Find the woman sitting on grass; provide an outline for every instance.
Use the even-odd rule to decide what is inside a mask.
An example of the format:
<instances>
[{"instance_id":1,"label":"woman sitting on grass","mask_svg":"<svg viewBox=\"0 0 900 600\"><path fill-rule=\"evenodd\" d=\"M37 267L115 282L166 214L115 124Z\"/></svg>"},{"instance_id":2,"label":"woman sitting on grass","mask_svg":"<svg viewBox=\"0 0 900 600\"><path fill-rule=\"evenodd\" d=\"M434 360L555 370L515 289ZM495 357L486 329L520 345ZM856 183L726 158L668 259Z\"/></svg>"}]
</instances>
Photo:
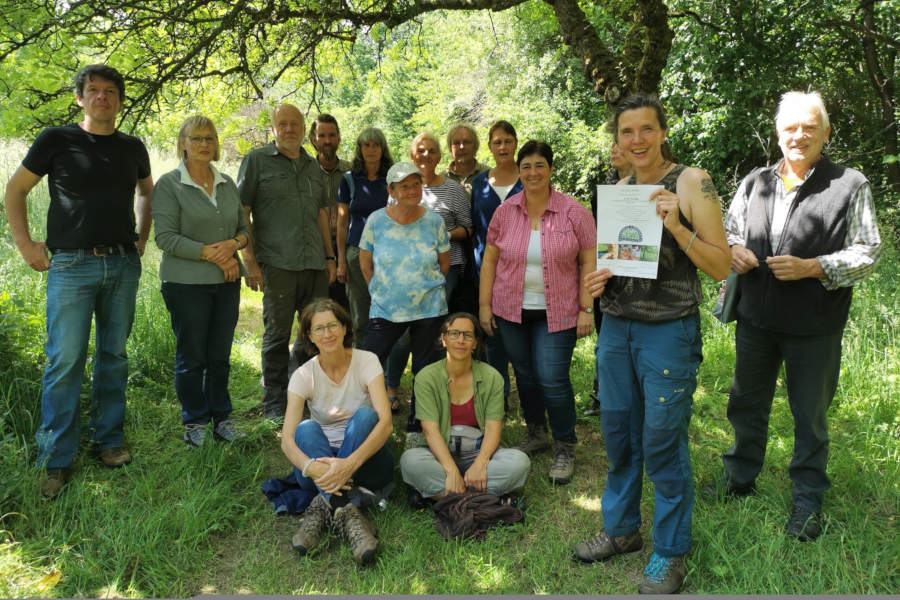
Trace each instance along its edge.
<instances>
[{"instance_id":1,"label":"woman sitting on grass","mask_svg":"<svg viewBox=\"0 0 900 600\"><path fill-rule=\"evenodd\" d=\"M516 449L499 448L504 410L502 377L492 366L473 358L474 350L484 341L484 332L474 315L461 312L450 315L441 326L441 342L446 350L446 358L423 368L415 378L416 408L428 446L406 450L401 457L401 470L404 480L426 498L439 499L450 493L464 493L467 487L500 495L518 489L525 483L530 467L528 455Z\"/></svg>"},{"instance_id":2,"label":"woman sitting on grass","mask_svg":"<svg viewBox=\"0 0 900 600\"><path fill-rule=\"evenodd\" d=\"M282 451L295 467L294 474L300 486L314 496L292 541L293 547L304 555L318 543L326 526L332 519L339 532L349 541L354 559L361 565L373 560L378 543L373 527L342 492L350 489L350 483L374 490L383 488L392 480L393 460L386 442L392 430L391 414L384 383L383 371L377 356L369 352L352 348L352 324L349 314L332 299L317 299L304 309L300 317L299 336L313 357L294 372L288 385L287 406L282 434ZM311 418L300 422L308 402Z\"/></svg>"}]
</instances>

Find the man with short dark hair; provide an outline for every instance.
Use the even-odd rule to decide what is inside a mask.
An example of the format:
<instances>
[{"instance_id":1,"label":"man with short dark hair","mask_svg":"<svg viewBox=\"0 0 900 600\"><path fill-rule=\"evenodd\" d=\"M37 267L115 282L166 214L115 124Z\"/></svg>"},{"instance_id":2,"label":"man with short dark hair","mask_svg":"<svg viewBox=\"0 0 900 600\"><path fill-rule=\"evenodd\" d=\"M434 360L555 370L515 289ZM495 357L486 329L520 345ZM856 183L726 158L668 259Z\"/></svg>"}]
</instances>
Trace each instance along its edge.
<instances>
[{"instance_id":1,"label":"man with short dark hair","mask_svg":"<svg viewBox=\"0 0 900 600\"><path fill-rule=\"evenodd\" d=\"M81 123L48 128L38 136L6 187L6 208L14 240L25 261L36 271L47 271L47 365L43 379L41 409L42 421L37 433L38 464L48 471L40 491L46 496L56 496L68 478L80 439L79 395L86 361L92 320L96 320L95 345L91 399L90 437L97 446L101 463L116 468L133 460L124 442L125 391L128 371L126 343L133 321L143 253L150 229L150 196L153 184L147 150L140 140L116 130L116 118L124 103L124 78L112 67L96 64L81 68L75 79L75 99L85 114ZM47 174L50 194L46 242L32 240L29 230L26 201L27 194Z\"/></svg>"},{"instance_id":2,"label":"man with short dark hair","mask_svg":"<svg viewBox=\"0 0 900 600\"><path fill-rule=\"evenodd\" d=\"M350 162L339 158L337 154L340 145L341 137L337 120L330 114L322 113L312 123L309 134L309 141L317 151L316 160L320 168L326 187L327 196L330 234L333 248L337 249L338 197L338 191L344 174L350 170L351 166ZM349 303L345 289L346 277L338 273L338 277L330 285L328 291L329 297L337 302L349 312Z\"/></svg>"},{"instance_id":3,"label":"man with short dark hair","mask_svg":"<svg viewBox=\"0 0 900 600\"><path fill-rule=\"evenodd\" d=\"M252 243L241 251L247 272L246 284L253 290L262 289L264 330L261 355L265 393L262 401L264 416L275 419L283 418L287 402L286 393L290 373L289 364L300 365L308 358L298 338L289 352L290 336L295 317L314 298L327 296L329 284L335 280L336 258L332 249L327 210L327 192L316 161L301 147L305 133L303 114L294 105L282 104L274 109L272 124L273 142L250 152L245 156L239 169L237 184L251 230Z\"/></svg>"},{"instance_id":4,"label":"man with short dark hair","mask_svg":"<svg viewBox=\"0 0 900 600\"><path fill-rule=\"evenodd\" d=\"M732 268L740 275L735 370L727 412L735 433L735 443L724 455L725 476L720 491L730 497L752 494L764 460L769 416L780 365L784 363L787 392L795 429L794 454L789 467L793 508L784 532L804 542L820 536L823 493L831 486L826 470L829 441L826 414L834 396L840 371L841 342L854 286L873 270L881 249L869 182L859 171L832 163L821 151L831 132L827 113L819 93L788 92L782 97L776 116L776 130L783 159L775 165L754 170L740 184L726 218L726 231L732 254Z\"/></svg>"}]
</instances>

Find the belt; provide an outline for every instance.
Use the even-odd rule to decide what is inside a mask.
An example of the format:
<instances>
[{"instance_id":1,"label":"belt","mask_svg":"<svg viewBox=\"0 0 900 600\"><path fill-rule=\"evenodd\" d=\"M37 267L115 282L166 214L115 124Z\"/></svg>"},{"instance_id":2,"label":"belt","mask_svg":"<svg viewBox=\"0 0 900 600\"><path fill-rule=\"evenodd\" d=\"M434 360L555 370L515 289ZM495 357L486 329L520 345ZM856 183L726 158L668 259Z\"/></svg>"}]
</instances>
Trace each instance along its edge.
<instances>
[{"instance_id":1,"label":"belt","mask_svg":"<svg viewBox=\"0 0 900 600\"><path fill-rule=\"evenodd\" d=\"M87 248L77 248L73 249L61 248L57 248L51 249L51 253L55 254L60 252L71 253L83 252L85 254L91 254L97 257L104 257L112 255L123 255L135 253L137 250L133 243L126 244L120 244L98 245Z\"/></svg>"}]
</instances>

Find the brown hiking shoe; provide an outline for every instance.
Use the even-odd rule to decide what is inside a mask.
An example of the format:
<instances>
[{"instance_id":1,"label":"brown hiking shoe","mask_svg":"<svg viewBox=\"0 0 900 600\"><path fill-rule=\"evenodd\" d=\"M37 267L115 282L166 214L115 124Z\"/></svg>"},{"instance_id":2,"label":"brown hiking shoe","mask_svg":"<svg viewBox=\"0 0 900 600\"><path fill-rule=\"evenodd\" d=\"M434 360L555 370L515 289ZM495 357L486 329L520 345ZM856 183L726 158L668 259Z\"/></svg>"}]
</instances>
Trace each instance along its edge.
<instances>
[{"instance_id":1,"label":"brown hiking shoe","mask_svg":"<svg viewBox=\"0 0 900 600\"><path fill-rule=\"evenodd\" d=\"M64 468L51 468L46 470L46 476L40 488L41 494L48 497L53 497L57 495L67 480L68 478L68 469Z\"/></svg>"},{"instance_id":2,"label":"brown hiking shoe","mask_svg":"<svg viewBox=\"0 0 900 600\"><path fill-rule=\"evenodd\" d=\"M686 568L683 556L663 557L654 552L651 556L647 566L644 571L644 578L638 589L639 594L675 594L680 590L686 575Z\"/></svg>"},{"instance_id":3,"label":"brown hiking shoe","mask_svg":"<svg viewBox=\"0 0 900 600\"><path fill-rule=\"evenodd\" d=\"M305 511L299 528L292 538L291 542L294 549L298 551L300 555L304 555L312 550L319 542L325 530L331 519L331 510L326 499L321 494L317 494Z\"/></svg>"},{"instance_id":4,"label":"brown hiking shoe","mask_svg":"<svg viewBox=\"0 0 900 600\"><path fill-rule=\"evenodd\" d=\"M99 459L105 466L113 468L123 466L132 462L132 455L126 447L118 446L120 447L115 447L103 449L99 454Z\"/></svg>"},{"instance_id":5,"label":"brown hiking shoe","mask_svg":"<svg viewBox=\"0 0 900 600\"><path fill-rule=\"evenodd\" d=\"M551 444L547 432L546 425L541 425L527 424L527 430L526 435L523 439L515 448L529 455L542 450L548 449Z\"/></svg>"},{"instance_id":6,"label":"brown hiking shoe","mask_svg":"<svg viewBox=\"0 0 900 600\"><path fill-rule=\"evenodd\" d=\"M607 560L615 555L638 551L642 548L643 543L639 530L623 536L610 536L605 530L601 533L575 545L574 550L575 555L578 560L588 563Z\"/></svg>"},{"instance_id":7,"label":"brown hiking shoe","mask_svg":"<svg viewBox=\"0 0 900 600\"><path fill-rule=\"evenodd\" d=\"M362 514L356 506L351 503L335 510L334 520L337 530L348 540L354 560L361 565L368 563L374 558L378 543L373 526Z\"/></svg>"},{"instance_id":8,"label":"brown hiking shoe","mask_svg":"<svg viewBox=\"0 0 900 600\"><path fill-rule=\"evenodd\" d=\"M575 444L573 443L556 440L554 443L554 460L550 467L548 474L552 483L559 485L564 485L570 482L574 470L575 456Z\"/></svg>"}]
</instances>

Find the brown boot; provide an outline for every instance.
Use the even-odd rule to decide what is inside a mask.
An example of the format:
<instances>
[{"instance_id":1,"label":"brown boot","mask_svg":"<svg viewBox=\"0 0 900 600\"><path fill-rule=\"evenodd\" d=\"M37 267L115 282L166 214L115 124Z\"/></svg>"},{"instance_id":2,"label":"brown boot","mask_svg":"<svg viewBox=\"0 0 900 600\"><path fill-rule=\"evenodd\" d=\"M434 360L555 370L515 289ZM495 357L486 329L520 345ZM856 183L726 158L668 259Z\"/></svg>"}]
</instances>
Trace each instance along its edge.
<instances>
[{"instance_id":1,"label":"brown boot","mask_svg":"<svg viewBox=\"0 0 900 600\"><path fill-rule=\"evenodd\" d=\"M623 536L612 536L603 530L600 534L578 543L574 547L574 553L577 559L587 563L607 560L613 556L637 551L642 548L643 543L639 530Z\"/></svg>"},{"instance_id":2,"label":"brown boot","mask_svg":"<svg viewBox=\"0 0 900 600\"><path fill-rule=\"evenodd\" d=\"M350 503L335 510L334 520L337 530L348 540L354 560L361 565L371 562L375 555L378 543L373 526L362 514L354 504Z\"/></svg>"},{"instance_id":3,"label":"brown boot","mask_svg":"<svg viewBox=\"0 0 900 600\"><path fill-rule=\"evenodd\" d=\"M527 424L527 430L526 435L520 443L515 448L529 455L545 449L549 448L551 444L545 425Z\"/></svg>"},{"instance_id":4,"label":"brown boot","mask_svg":"<svg viewBox=\"0 0 900 600\"><path fill-rule=\"evenodd\" d=\"M64 468L51 468L46 470L46 477L41 486L41 494L48 497L53 497L57 495L67 480L68 478L68 469Z\"/></svg>"},{"instance_id":5,"label":"brown boot","mask_svg":"<svg viewBox=\"0 0 900 600\"><path fill-rule=\"evenodd\" d=\"M330 506L321 494L317 494L305 511L299 528L292 538L292 547L302 555L311 551L319 542L332 517Z\"/></svg>"}]
</instances>

